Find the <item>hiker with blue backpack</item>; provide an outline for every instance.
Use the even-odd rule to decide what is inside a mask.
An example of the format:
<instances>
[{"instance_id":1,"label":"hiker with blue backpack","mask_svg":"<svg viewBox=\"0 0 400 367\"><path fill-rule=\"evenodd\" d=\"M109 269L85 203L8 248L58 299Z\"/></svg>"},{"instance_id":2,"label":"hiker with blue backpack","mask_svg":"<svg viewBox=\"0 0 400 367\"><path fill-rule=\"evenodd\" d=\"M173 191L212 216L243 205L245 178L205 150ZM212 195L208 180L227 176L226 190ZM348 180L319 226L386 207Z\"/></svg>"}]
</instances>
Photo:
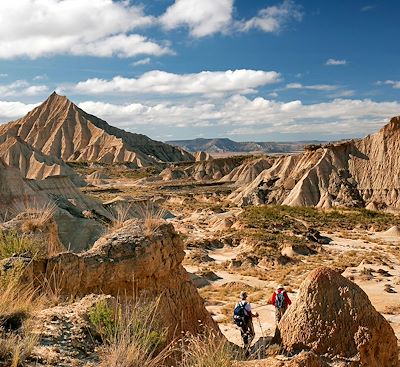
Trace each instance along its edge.
<instances>
[{"instance_id":1,"label":"hiker with blue backpack","mask_svg":"<svg viewBox=\"0 0 400 367\"><path fill-rule=\"evenodd\" d=\"M280 285L279 285L276 290L272 295L272 297L270 303L275 306L275 319L277 325L281 319L286 311L288 306L292 303L284 288L284 286Z\"/></svg>"},{"instance_id":2,"label":"hiker with blue backpack","mask_svg":"<svg viewBox=\"0 0 400 367\"><path fill-rule=\"evenodd\" d=\"M248 295L243 290L240 294L240 301L236 305L234 311L233 320L235 324L239 327L245 350L247 355L249 353L250 345L255 335L253 323L252 318L259 316L258 313L252 314L251 304L247 300Z\"/></svg>"}]
</instances>

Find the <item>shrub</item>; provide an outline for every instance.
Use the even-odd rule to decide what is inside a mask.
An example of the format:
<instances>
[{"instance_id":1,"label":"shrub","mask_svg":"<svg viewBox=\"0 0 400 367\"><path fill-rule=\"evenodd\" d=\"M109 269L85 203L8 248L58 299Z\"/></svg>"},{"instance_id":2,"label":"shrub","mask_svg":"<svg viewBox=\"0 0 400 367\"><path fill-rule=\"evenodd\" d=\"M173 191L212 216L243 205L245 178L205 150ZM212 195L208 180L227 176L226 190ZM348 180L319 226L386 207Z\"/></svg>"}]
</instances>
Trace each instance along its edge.
<instances>
[{"instance_id":1,"label":"shrub","mask_svg":"<svg viewBox=\"0 0 400 367\"><path fill-rule=\"evenodd\" d=\"M165 360L171 351L166 346L166 330L160 327L156 320L157 308L158 302L154 302L147 300L139 300L137 301L130 301L112 306L108 305L107 302L101 302L92 309L89 315L91 321L103 339L104 345L100 354L101 366L108 367L130 367L141 366L146 367L159 366L161 362Z\"/></svg>"},{"instance_id":2,"label":"shrub","mask_svg":"<svg viewBox=\"0 0 400 367\"><path fill-rule=\"evenodd\" d=\"M0 259L8 258L14 256L24 255L31 258L35 258L42 254L43 250L41 244L36 241L32 240L29 236L17 233L16 231L4 231L0 230Z\"/></svg>"},{"instance_id":3,"label":"shrub","mask_svg":"<svg viewBox=\"0 0 400 367\"><path fill-rule=\"evenodd\" d=\"M197 336L191 336L186 339L186 342L183 348L183 353L181 367L232 367L233 352L226 339L214 334L213 332L207 332L203 335Z\"/></svg>"}]
</instances>

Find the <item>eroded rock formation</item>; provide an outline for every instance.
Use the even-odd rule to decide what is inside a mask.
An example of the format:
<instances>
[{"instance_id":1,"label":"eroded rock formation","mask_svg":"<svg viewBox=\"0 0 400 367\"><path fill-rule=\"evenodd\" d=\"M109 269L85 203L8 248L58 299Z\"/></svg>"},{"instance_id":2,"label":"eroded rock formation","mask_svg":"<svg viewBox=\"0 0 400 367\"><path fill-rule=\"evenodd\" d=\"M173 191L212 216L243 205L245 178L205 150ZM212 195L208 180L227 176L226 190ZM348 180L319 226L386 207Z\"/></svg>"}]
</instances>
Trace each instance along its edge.
<instances>
[{"instance_id":1,"label":"eroded rock formation","mask_svg":"<svg viewBox=\"0 0 400 367\"><path fill-rule=\"evenodd\" d=\"M57 289L61 294L82 296L92 293L101 293L118 296L133 296L144 292L148 295L160 298L159 303L160 318L169 331L170 336L176 335L182 331L197 333L207 326L217 330L216 325L204 307L203 302L189 276L181 264L184 257L183 243L171 224L161 224L152 229L147 228L142 222L132 220L122 228L98 240L90 250L79 254L67 252L42 260L18 260L26 262L24 281L39 287L43 282L43 278L50 279L57 278ZM9 259L2 262L2 268L11 268L17 259Z\"/></svg>"},{"instance_id":2,"label":"eroded rock formation","mask_svg":"<svg viewBox=\"0 0 400 367\"><path fill-rule=\"evenodd\" d=\"M397 340L393 330L384 317L375 310L364 291L354 283L345 278L335 271L326 267L322 267L311 272L300 287L299 294L296 300L283 317L279 325L282 346L288 353L298 353L303 350L311 351L318 355L349 362L348 366L383 367L394 367L399 366Z\"/></svg>"},{"instance_id":3,"label":"eroded rock formation","mask_svg":"<svg viewBox=\"0 0 400 367\"><path fill-rule=\"evenodd\" d=\"M398 172L400 168L400 157L398 153L400 148L400 117L393 117L390 122L377 133L355 141L313 147L298 155L271 158L271 166L263 171L253 182L240 188L229 197L235 202L242 205L253 204L281 204L295 206L314 206L324 208L329 208L333 206L364 207L371 203L393 207L400 207L400 184Z\"/></svg>"},{"instance_id":4,"label":"eroded rock formation","mask_svg":"<svg viewBox=\"0 0 400 367\"><path fill-rule=\"evenodd\" d=\"M18 137L44 154L62 159L66 161L94 161L106 163L121 162L131 162L140 167L152 165L157 162L194 161L193 156L179 148L155 141L144 135L130 133L111 126L104 121L83 111L65 97L53 93L44 103L30 112L24 117L0 127L0 144L11 137Z\"/></svg>"}]
</instances>

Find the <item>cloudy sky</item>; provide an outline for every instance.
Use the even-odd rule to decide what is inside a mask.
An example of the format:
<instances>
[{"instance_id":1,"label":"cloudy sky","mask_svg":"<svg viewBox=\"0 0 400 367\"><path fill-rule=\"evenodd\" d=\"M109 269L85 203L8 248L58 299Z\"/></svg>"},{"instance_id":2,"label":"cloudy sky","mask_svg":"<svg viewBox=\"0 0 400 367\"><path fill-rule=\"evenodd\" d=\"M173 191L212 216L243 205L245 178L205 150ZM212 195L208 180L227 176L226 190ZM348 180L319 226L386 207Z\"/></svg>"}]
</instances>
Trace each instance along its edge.
<instances>
[{"instance_id":1,"label":"cloudy sky","mask_svg":"<svg viewBox=\"0 0 400 367\"><path fill-rule=\"evenodd\" d=\"M227 137L239 141L255 141L320 139L327 140L362 136L375 131L386 123L391 116L400 115L400 49L398 19L400 4L397 0L106 0L0 0L0 124L20 117L45 99L54 90L68 97L86 111L106 120L113 125L160 140L187 139L201 137Z\"/></svg>"}]
</instances>

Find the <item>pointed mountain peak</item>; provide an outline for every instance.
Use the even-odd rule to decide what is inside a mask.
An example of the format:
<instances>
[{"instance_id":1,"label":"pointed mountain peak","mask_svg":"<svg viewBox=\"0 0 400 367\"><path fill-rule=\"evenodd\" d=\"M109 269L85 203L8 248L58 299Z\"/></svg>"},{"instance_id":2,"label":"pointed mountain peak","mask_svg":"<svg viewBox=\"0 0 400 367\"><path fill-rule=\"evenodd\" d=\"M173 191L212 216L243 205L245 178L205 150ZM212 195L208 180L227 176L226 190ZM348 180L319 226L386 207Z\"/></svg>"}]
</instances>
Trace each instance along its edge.
<instances>
[{"instance_id":1,"label":"pointed mountain peak","mask_svg":"<svg viewBox=\"0 0 400 367\"><path fill-rule=\"evenodd\" d=\"M49 96L45 102L46 104L46 102L63 101L67 101L71 103L72 103L66 96L58 95L56 91L52 91L54 92Z\"/></svg>"}]
</instances>

